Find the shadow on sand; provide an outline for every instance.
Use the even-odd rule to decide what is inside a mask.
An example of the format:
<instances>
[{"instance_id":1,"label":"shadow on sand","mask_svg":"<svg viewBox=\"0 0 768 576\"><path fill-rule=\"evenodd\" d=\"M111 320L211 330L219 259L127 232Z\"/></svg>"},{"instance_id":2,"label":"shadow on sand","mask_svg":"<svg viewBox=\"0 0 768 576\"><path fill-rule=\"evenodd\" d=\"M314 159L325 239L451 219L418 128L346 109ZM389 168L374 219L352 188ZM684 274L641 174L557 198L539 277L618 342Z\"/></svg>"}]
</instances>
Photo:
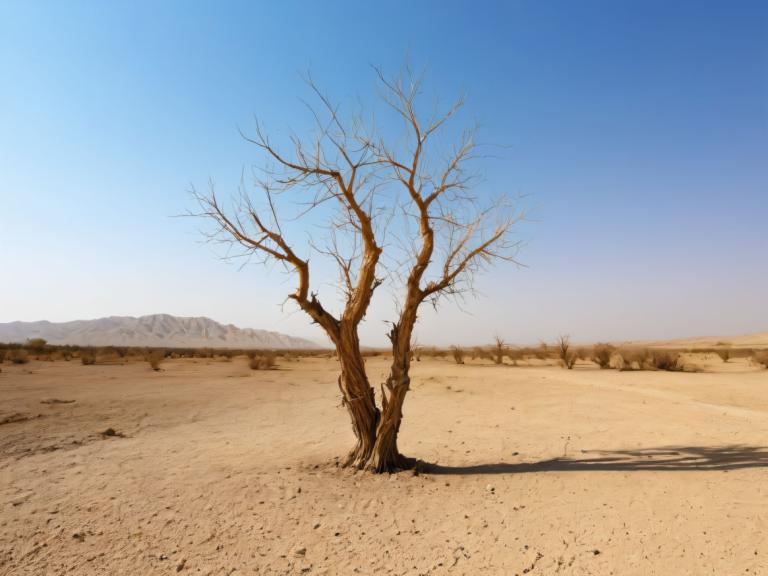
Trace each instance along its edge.
<instances>
[{"instance_id":1,"label":"shadow on sand","mask_svg":"<svg viewBox=\"0 0 768 576\"><path fill-rule=\"evenodd\" d=\"M586 457L578 458L558 458L532 463L496 463L461 466L448 466L424 462L420 467L424 473L440 475L480 475L526 473L540 472L603 471L721 471L755 468L768 468L768 448L743 445L730 445L717 447L685 447L675 446L647 449L612 451L580 451Z\"/></svg>"}]
</instances>

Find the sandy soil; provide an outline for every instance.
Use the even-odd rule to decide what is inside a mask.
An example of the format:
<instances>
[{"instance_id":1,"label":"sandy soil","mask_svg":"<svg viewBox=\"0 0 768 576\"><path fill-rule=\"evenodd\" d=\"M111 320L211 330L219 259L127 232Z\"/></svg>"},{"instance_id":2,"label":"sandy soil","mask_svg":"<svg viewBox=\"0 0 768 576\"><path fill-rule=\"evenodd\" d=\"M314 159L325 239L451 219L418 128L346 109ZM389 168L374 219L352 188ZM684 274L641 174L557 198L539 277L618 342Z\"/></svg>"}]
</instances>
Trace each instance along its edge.
<instances>
[{"instance_id":1,"label":"sandy soil","mask_svg":"<svg viewBox=\"0 0 768 576\"><path fill-rule=\"evenodd\" d=\"M74 362L34 362L25 366L3 365L0 381L0 465L0 575L301 574L618 574L768 574L768 372L739 361L707 365L718 373L615 372L583 366L569 372L555 367L457 366L434 358L417 363L401 436L403 452L438 465L419 475L376 476L336 469L332 461L352 445L345 409L339 407L335 362L321 359L280 364L278 371L250 372L242 359L228 362L181 360L166 363L164 372L154 373L144 364L82 366ZM386 370L383 359L369 360L370 376L376 382ZM101 435L108 427L125 436Z\"/></svg>"}]
</instances>

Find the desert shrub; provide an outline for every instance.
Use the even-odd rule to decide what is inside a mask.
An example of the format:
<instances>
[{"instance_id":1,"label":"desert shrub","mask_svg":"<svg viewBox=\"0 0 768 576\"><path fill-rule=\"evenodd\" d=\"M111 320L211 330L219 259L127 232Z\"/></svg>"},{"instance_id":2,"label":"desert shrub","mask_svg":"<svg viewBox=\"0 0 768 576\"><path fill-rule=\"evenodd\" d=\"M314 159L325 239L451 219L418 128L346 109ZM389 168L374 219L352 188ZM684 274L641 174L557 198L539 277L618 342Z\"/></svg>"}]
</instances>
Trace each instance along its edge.
<instances>
[{"instance_id":1,"label":"desert shrub","mask_svg":"<svg viewBox=\"0 0 768 576\"><path fill-rule=\"evenodd\" d=\"M622 371L642 370L646 369L649 357L649 352L645 349L620 349L617 355L617 368Z\"/></svg>"},{"instance_id":2,"label":"desert shrub","mask_svg":"<svg viewBox=\"0 0 768 576\"><path fill-rule=\"evenodd\" d=\"M504 358L506 344L502 338L497 335L495 338L493 347L492 351L494 363L498 365L503 364L503 356Z\"/></svg>"},{"instance_id":3,"label":"desert shrub","mask_svg":"<svg viewBox=\"0 0 768 576\"><path fill-rule=\"evenodd\" d=\"M728 362L730 358L731 352L728 348L722 348L715 351L717 355L721 358L724 363Z\"/></svg>"},{"instance_id":4,"label":"desert shrub","mask_svg":"<svg viewBox=\"0 0 768 576\"><path fill-rule=\"evenodd\" d=\"M662 351L653 351L650 356L650 366L658 370L673 371L683 371L683 366L680 354L674 352Z\"/></svg>"},{"instance_id":5,"label":"desert shrub","mask_svg":"<svg viewBox=\"0 0 768 576\"><path fill-rule=\"evenodd\" d=\"M451 349L454 360L456 364L464 364L464 360L465 354L464 349L459 346L453 346Z\"/></svg>"},{"instance_id":6,"label":"desert shrub","mask_svg":"<svg viewBox=\"0 0 768 576\"><path fill-rule=\"evenodd\" d=\"M46 339L40 338L27 339L26 347L34 353L38 354L43 351L47 343Z\"/></svg>"},{"instance_id":7,"label":"desert shrub","mask_svg":"<svg viewBox=\"0 0 768 576\"><path fill-rule=\"evenodd\" d=\"M162 350L152 350L147 354L146 359L153 371L159 371L161 370L160 366L165 358L165 352Z\"/></svg>"},{"instance_id":8,"label":"desert shrub","mask_svg":"<svg viewBox=\"0 0 768 576\"><path fill-rule=\"evenodd\" d=\"M506 356L511 362L513 366L517 366L518 361L523 359L523 351L518 348L508 348L506 352Z\"/></svg>"},{"instance_id":9,"label":"desert shrub","mask_svg":"<svg viewBox=\"0 0 768 576\"><path fill-rule=\"evenodd\" d=\"M570 348L570 337L567 335L561 335L557 342L557 348L558 356L563 367L568 369L572 369L577 359L577 354Z\"/></svg>"},{"instance_id":10,"label":"desert shrub","mask_svg":"<svg viewBox=\"0 0 768 576\"><path fill-rule=\"evenodd\" d=\"M541 342L537 350L535 351L534 356L538 359L542 360L546 360L549 356L549 350L548 346L545 342Z\"/></svg>"},{"instance_id":11,"label":"desert shrub","mask_svg":"<svg viewBox=\"0 0 768 576\"><path fill-rule=\"evenodd\" d=\"M4 362L7 352L5 349L0 349L0 364L2 364Z\"/></svg>"},{"instance_id":12,"label":"desert shrub","mask_svg":"<svg viewBox=\"0 0 768 576\"><path fill-rule=\"evenodd\" d=\"M615 351L615 347L609 344L603 343L599 343L594 345L592 352L592 360L602 369L606 369L611 367L611 359Z\"/></svg>"},{"instance_id":13,"label":"desert shrub","mask_svg":"<svg viewBox=\"0 0 768 576\"><path fill-rule=\"evenodd\" d=\"M249 361L248 363L251 370L266 370L274 368L276 363L274 353L268 352L261 354L255 354L249 357Z\"/></svg>"},{"instance_id":14,"label":"desert shrub","mask_svg":"<svg viewBox=\"0 0 768 576\"><path fill-rule=\"evenodd\" d=\"M768 350L764 350L762 351L754 351L752 356L752 360L756 363L763 366L763 367L768 368Z\"/></svg>"},{"instance_id":15,"label":"desert shrub","mask_svg":"<svg viewBox=\"0 0 768 576\"><path fill-rule=\"evenodd\" d=\"M94 365L96 362L96 356L94 352L90 350L83 350L80 354L80 358L82 365Z\"/></svg>"},{"instance_id":16,"label":"desert shrub","mask_svg":"<svg viewBox=\"0 0 768 576\"><path fill-rule=\"evenodd\" d=\"M10 351L8 358L13 364L27 364L29 361L29 359L27 351L23 349L15 349Z\"/></svg>"}]
</instances>

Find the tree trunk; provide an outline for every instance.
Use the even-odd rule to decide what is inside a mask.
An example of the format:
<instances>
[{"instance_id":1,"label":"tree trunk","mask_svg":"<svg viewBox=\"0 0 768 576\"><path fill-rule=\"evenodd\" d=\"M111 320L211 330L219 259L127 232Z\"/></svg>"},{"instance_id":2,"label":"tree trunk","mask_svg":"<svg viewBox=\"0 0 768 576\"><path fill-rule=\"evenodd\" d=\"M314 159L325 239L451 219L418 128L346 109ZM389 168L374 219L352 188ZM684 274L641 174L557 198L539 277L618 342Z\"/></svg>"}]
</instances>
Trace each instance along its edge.
<instances>
[{"instance_id":1,"label":"tree trunk","mask_svg":"<svg viewBox=\"0 0 768 576\"><path fill-rule=\"evenodd\" d=\"M410 337L415 319L415 313L412 321L406 322L405 329L401 329L402 324L395 324L390 334L390 338L393 345L393 360L389 376L382 388L382 410L376 432L376 438L370 467L376 472L390 472L413 467L415 461L400 454L397 444L397 439L403 415L402 410L404 401L410 386L409 370L410 366Z\"/></svg>"},{"instance_id":2,"label":"tree trunk","mask_svg":"<svg viewBox=\"0 0 768 576\"><path fill-rule=\"evenodd\" d=\"M376 406L374 392L368 380L356 333L352 331L342 331L341 337L337 343L337 351L341 367L341 373L338 380L339 387L342 393L343 402L349 413L354 433L356 437L356 443L343 462L343 466L353 466L361 469L365 467L370 459L374 448L377 426L379 422L380 412Z\"/></svg>"}]
</instances>

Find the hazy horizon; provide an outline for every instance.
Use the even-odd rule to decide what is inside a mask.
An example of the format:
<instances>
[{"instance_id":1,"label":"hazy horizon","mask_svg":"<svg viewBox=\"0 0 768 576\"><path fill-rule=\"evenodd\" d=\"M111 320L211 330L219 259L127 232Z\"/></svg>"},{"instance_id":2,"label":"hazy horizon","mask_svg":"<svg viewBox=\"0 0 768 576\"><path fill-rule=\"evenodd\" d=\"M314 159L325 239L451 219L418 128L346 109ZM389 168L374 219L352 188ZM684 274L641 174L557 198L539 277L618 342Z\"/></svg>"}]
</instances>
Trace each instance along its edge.
<instances>
[{"instance_id":1,"label":"hazy horizon","mask_svg":"<svg viewBox=\"0 0 768 576\"><path fill-rule=\"evenodd\" d=\"M613 343L638 342L660 340L681 340L697 338L712 338L742 336L749 336L753 334L766 334L768 330L757 332L743 333L691 334L671 336L666 338L631 338L606 340ZM561 334L557 334L549 338L532 341L505 341L506 345L517 346L536 346L543 342L553 345ZM265 330L255 326L239 325L235 323L223 322L207 316L192 316L170 315L180 319L201 318L208 319L223 325L233 325L237 328L244 329ZM2 324L17 322L32 323L41 322L62 323L101 320L110 316L95 318L74 318L70 320L63 320L55 322L44 319L25 321L0 322ZM493 344L492 337L482 341L462 342L462 346L484 346ZM322 346L332 348L332 345L325 335L321 334L318 339L311 339L311 341ZM159 312L137 316L111 315L111 317L124 318L137 318L149 316L160 316L168 314ZM419 341L417 345L430 347L429 346L447 347L453 344L439 344L429 341ZM389 348L388 343L370 344L362 341L362 346L368 348ZM595 344L602 340L573 339L573 344ZM295 334L282 334L293 337L300 337ZM108 342L101 345L110 345Z\"/></svg>"},{"instance_id":2,"label":"hazy horizon","mask_svg":"<svg viewBox=\"0 0 768 576\"><path fill-rule=\"evenodd\" d=\"M301 99L311 97L300 75L309 69L317 83L346 110L376 102L371 63L395 73L405 61L427 69L426 100L437 95L443 104L466 91L466 118L481 123L480 139L499 146L485 165L483 188L524 196L530 219L519 228L522 268L502 264L477 278L478 297L423 310L416 332L420 343L439 345L487 343L498 333L511 343L528 344L570 333L576 342L639 340L746 334L768 331L765 215L768 203L768 5L758 2L720 3L489 2L470 12L454 2L409 6L409 21L401 21L396 10L340 2L327 5L292 2L274 4L226 3L226 8L182 3L5 3L0 6L0 69L6 82L0 100L0 239L4 275L0 287L0 322L87 319L160 313L208 317L220 323L279 332L324 343L322 331L285 300L295 281L278 268L221 261L215 248L200 242L200 221L173 217L193 207L186 191L214 179L222 198L234 193L242 172L255 158L254 148L240 138L237 127L250 131L256 113L276 140L310 125ZM364 345L386 346L387 321L394 319L391 293L380 289L360 330ZM334 311L335 277L329 266L318 270L320 296ZM372 20L388 34L373 34Z\"/></svg>"}]
</instances>

